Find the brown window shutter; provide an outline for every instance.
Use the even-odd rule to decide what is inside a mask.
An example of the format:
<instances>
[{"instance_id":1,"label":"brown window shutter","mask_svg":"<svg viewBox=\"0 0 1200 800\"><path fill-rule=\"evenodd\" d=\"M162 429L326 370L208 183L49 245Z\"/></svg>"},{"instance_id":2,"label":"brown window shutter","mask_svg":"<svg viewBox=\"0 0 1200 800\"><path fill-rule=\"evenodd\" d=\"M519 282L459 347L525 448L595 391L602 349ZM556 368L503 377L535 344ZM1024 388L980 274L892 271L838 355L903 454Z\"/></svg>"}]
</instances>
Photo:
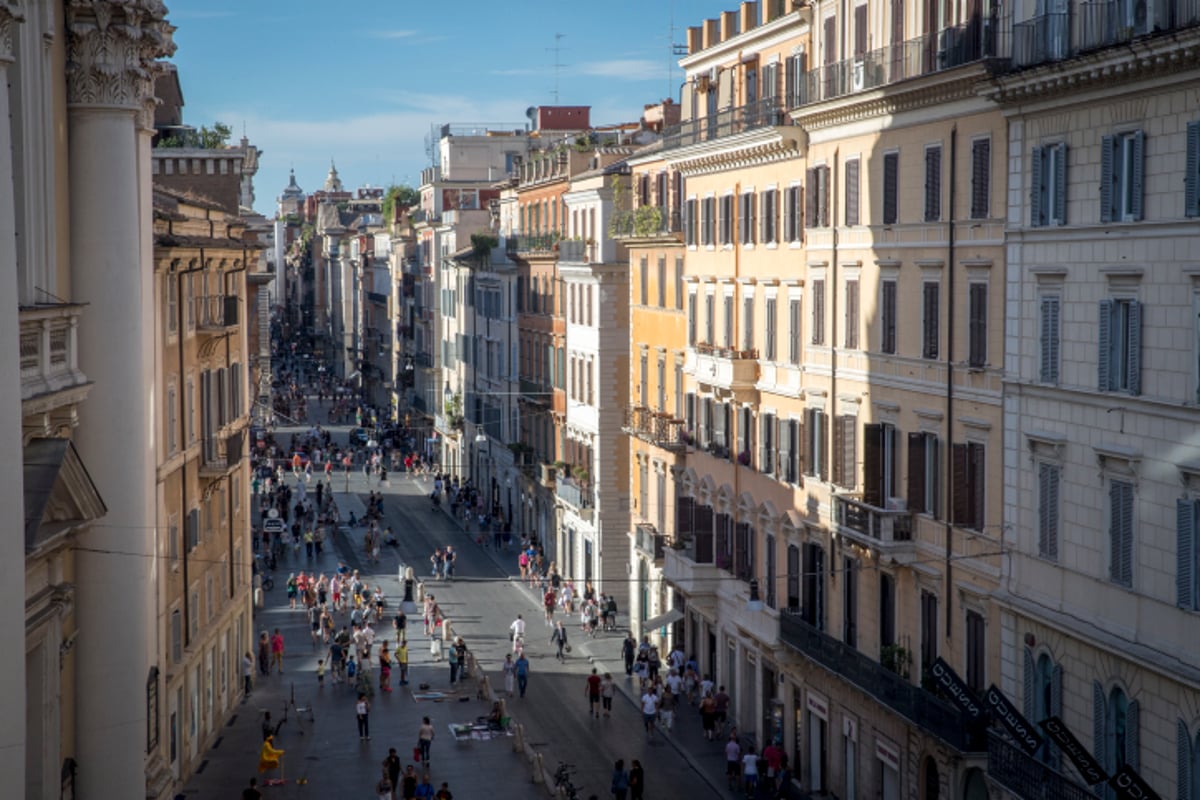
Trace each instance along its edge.
<instances>
[{"instance_id":1,"label":"brown window shutter","mask_svg":"<svg viewBox=\"0 0 1200 800\"><path fill-rule=\"evenodd\" d=\"M838 416L833 419L833 462L832 467L833 483L840 486L844 485L844 468L845 462L844 458L845 424L846 416Z\"/></svg>"},{"instance_id":2,"label":"brown window shutter","mask_svg":"<svg viewBox=\"0 0 1200 800\"><path fill-rule=\"evenodd\" d=\"M985 448L983 444L972 443L968 445L969 450L970 474L970 490L969 495L971 503L970 515L972 527L976 530L983 531L985 527L984 513L985 509L985 497L984 462Z\"/></svg>"},{"instance_id":3,"label":"brown window shutter","mask_svg":"<svg viewBox=\"0 0 1200 800\"><path fill-rule=\"evenodd\" d=\"M970 524L970 499L968 473L968 446L964 444L953 444L952 449L952 496L951 521L955 524Z\"/></svg>"},{"instance_id":4,"label":"brown window shutter","mask_svg":"<svg viewBox=\"0 0 1200 800\"><path fill-rule=\"evenodd\" d=\"M809 168L806 172L806 178L804 212L804 221L805 227L810 228L816 227L818 223L817 211L818 211L817 193L818 183L816 176L817 168Z\"/></svg>"},{"instance_id":5,"label":"brown window shutter","mask_svg":"<svg viewBox=\"0 0 1200 800\"><path fill-rule=\"evenodd\" d=\"M883 161L883 197L882 220L883 224L894 224L898 222L898 153L885 153Z\"/></svg>"},{"instance_id":6,"label":"brown window shutter","mask_svg":"<svg viewBox=\"0 0 1200 800\"><path fill-rule=\"evenodd\" d=\"M846 180L845 195L846 193L845 216L844 222L848 226L856 226L860 223L859 208L859 160L855 159L846 162L845 170Z\"/></svg>"},{"instance_id":7,"label":"brown window shutter","mask_svg":"<svg viewBox=\"0 0 1200 800\"><path fill-rule=\"evenodd\" d=\"M990 177L990 140L982 139L972 143L972 187L971 218L976 219L987 218L989 211Z\"/></svg>"},{"instance_id":8,"label":"brown window shutter","mask_svg":"<svg viewBox=\"0 0 1200 800\"><path fill-rule=\"evenodd\" d=\"M855 7L854 12L854 23L855 27L854 46L854 55L857 57L862 55L866 52L867 46L867 27L867 4L864 3Z\"/></svg>"},{"instance_id":9,"label":"brown window shutter","mask_svg":"<svg viewBox=\"0 0 1200 800\"><path fill-rule=\"evenodd\" d=\"M883 454L882 444L883 428L881 424L874 423L864 425L864 474L863 499L867 504L878 507L883 507L881 488L883 472L882 458Z\"/></svg>"},{"instance_id":10,"label":"brown window shutter","mask_svg":"<svg viewBox=\"0 0 1200 800\"><path fill-rule=\"evenodd\" d=\"M820 225L827 228L830 224L830 168L827 164L819 168L820 177L819 208Z\"/></svg>"},{"instance_id":11,"label":"brown window shutter","mask_svg":"<svg viewBox=\"0 0 1200 800\"><path fill-rule=\"evenodd\" d=\"M821 472L819 477L824 481L828 481L829 477L830 445L830 438L827 431L823 430L825 434L821 439L822 448L821 459ZM825 429L827 415L820 413L817 420L823 429Z\"/></svg>"},{"instance_id":12,"label":"brown window shutter","mask_svg":"<svg viewBox=\"0 0 1200 800\"><path fill-rule=\"evenodd\" d=\"M929 511L924 506L926 487L925 481L926 435L922 433L908 433L908 480L907 503L910 510L917 512Z\"/></svg>"},{"instance_id":13,"label":"brown window shutter","mask_svg":"<svg viewBox=\"0 0 1200 800\"><path fill-rule=\"evenodd\" d=\"M797 451L793 456L796 460L798 471L798 477L807 473L808 465L810 463L809 446L809 440L806 435L811 417L811 411L805 410L801 420L796 421L797 431Z\"/></svg>"}]
</instances>

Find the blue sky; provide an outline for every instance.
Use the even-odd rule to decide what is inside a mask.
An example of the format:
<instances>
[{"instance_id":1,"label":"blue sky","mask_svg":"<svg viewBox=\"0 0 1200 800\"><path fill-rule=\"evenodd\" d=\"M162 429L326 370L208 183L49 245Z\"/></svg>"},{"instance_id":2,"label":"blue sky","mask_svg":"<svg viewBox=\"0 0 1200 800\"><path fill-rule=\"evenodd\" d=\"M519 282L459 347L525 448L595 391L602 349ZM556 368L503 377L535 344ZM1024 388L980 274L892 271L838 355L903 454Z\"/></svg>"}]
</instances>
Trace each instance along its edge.
<instances>
[{"instance_id":1,"label":"blue sky","mask_svg":"<svg viewBox=\"0 0 1200 800\"><path fill-rule=\"evenodd\" d=\"M521 123L527 106L554 104L555 33L559 33L559 103L591 106L593 125L637 120L644 104L678 96L682 76L669 45L686 41L686 28L737 6L737 0L607 0L603 2L415 2L411 0L349 0L338 4L313 0L168 0L169 20L177 27L175 56L185 100L184 121L197 127L218 120L233 126L236 140L243 132L264 151L255 184L257 210L271 215L292 166L304 191L319 189L333 157L346 187L418 182L420 169L428 165L423 142L432 125L450 122Z\"/></svg>"}]
</instances>

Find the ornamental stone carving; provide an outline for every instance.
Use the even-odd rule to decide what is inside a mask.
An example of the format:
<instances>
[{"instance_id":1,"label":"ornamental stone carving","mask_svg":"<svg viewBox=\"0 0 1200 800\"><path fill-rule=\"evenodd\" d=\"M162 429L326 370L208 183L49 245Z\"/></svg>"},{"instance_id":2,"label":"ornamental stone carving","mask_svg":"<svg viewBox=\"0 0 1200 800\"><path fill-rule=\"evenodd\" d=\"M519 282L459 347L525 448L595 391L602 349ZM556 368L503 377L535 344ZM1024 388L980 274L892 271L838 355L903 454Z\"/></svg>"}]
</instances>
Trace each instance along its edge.
<instances>
[{"instance_id":1,"label":"ornamental stone carving","mask_svg":"<svg viewBox=\"0 0 1200 800\"><path fill-rule=\"evenodd\" d=\"M19 6L15 0L0 0L0 64L8 64L14 61L14 40L16 36L17 26L24 21L24 16Z\"/></svg>"},{"instance_id":2,"label":"ornamental stone carving","mask_svg":"<svg viewBox=\"0 0 1200 800\"><path fill-rule=\"evenodd\" d=\"M170 56L176 48L172 40L173 27L166 20L166 8L160 0L66 0L68 103L75 106L101 106L126 108L144 113L147 102L153 102L153 80L158 59Z\"/></svg>"}]
</instances>

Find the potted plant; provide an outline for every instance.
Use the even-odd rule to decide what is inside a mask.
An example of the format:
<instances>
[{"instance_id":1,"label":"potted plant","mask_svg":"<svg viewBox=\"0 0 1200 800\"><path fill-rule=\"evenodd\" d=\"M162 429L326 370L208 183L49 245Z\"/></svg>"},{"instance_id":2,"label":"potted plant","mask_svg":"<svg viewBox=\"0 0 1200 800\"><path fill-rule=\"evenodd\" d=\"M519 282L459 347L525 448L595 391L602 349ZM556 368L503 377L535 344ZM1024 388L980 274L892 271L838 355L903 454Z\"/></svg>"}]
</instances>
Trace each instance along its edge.
<instances>
[{"instance_id":1,"label":"potted plant","mask_svg":"<svg viewBox=\"0 0 1200 800\"><path fill-rule=\"evenodd\" d=\"M565 478L570 477L570 468L566 461L557 460L552 464L557 474Z\"/></svg>"},{"instance_id":2,"label":"potted plant","mask_svg":"<svg viewBox=\"0 0 1200 800\"><path fill-rule=\"evenodd\" d=\"M587 483L589 476L588 471L582 467L575 467L573 470L573 474L576 480L582 483Z\"/></svg>"},{"instance_id":3,"label":"potted plant","mask_svg":"<svg viewBox=\"0 0 1200 800\"><path fill-rule=\"evenodd\" d=\"M911 662L911 655L907 649L897 644L885 645L881 650L880 664L904 679L908 679Z\"/></svg>"}]
</instances>

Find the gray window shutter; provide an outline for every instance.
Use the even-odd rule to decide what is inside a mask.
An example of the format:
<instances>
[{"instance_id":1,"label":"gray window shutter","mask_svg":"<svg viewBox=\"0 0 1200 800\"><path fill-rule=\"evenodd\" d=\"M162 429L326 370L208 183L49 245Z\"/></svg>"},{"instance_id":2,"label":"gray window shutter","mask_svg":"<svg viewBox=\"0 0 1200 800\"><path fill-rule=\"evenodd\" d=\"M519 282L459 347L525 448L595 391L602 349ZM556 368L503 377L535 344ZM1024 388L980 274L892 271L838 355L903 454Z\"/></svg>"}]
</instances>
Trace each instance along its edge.
<instances>
[{"instance_id":1,"label":"gray window shutter","mask_svg":"<svg viewBox=\"0 0 1200 800\"><path fill-rule=\"evenodd\" d=\"M820 479L823 481L829 481L830 443L830 438L826 421L826 416L823 412L819 412L816 416L816 421L819 425L821 430Z\"/></svg>"},{"instance_id":2,"label":"gray window shutter","mask_svg":"<svg viewBox=\"0 0 1200 800\"><path fill-rule=\"evenodd\" d=\"M1023 651L1023 712L1027 719L1035 724L1041 720L1034 720L1035 714L1036 668L1031 648L1025 647Z\"/></svg>"},{"instance_id":3,"label":"gray window shutter","mask_svg":"<svg viewBox=\"0 0 1200 800\"><path fill-rule=\"evenodd\" d=\"M885 153L883 163L883 224L895 224L898 220L898 153Z\"/></svg>"},{"instance_id":4,"label":"gray window shutter","mask_svg":"<svg viewBox=\"0 0 1200 800\"><path fill-rule=\"evenodd\" d=\"M1059 362L1060 300L1058 296L1046 296L1041 299L1041 348L1040 381L1046 383L1057 384L1059 377Z\"/></svg>"},{"instance_id":5,"label":"gray window shutter","mask_svg":"<svg viewBox=\"0 0 1200 800\"><path fill-rule=\"evenodd\" d=\"M1111 327L1113 303L1112 299L1104 299L1099 303L1098 358L1098 388L1102 391L1109 391L1112 387L1113 381L1110 372Z\"/></svg>"},{"instance_id":6,"label":"gray window shutter","mask_svg":"<svg viewBox=\"0 0 1200 800\"><path fill-rule=\"evenodd\" d=\"M806 172L806 183L805 187L806 195L806 199L804 211L804 221L805 227L810 228L816 227L818 223L817 210L818 212L818 199L817 195L818 183L816 176L817 168L809 168Z\"/></svg>"},{"instance_id":7,"label":"gray window shutter","mask_svg":"<svg viewBox=\"0 0 1200 800\"><path fill-rule=\"evenodd\" d=\"M1106 699L1103 687L1098 681L1093 681L1093 757L1102 765L1107 766L1108 760L1106 756L1106 726L1105 722L1106 706ZM1098 784L1097 791L1098 796L1104 797L1105 784Z\"/></svg>"},{"instance_id":8,"label":"gray window shutter","mask_svg":"<svg viewBox=\"0 0 1200 800\"><path fill-rule=\"evenodd\" d=\"M1062 717L1063 671L1061 664L1054 664L1051 675L1050 707L1049 711L1052 716ZM1058 768L1060 761L1061 751L1056 745L1050 744L1048 751L1048 759L1052 767Z\"/></svg>"},{"instance_id":9,"label":"gray window shutter","mask_svg":"<svg viewBox=\"0 0 1200 800\"><path fill-rule=\"evenodd\" d=\"M857 417L845 416L843 425L842 460L842 478L841 485L848 489L855 489L857 476L856 461L856 443Z\"/></svg>"},{"instance_id":10,"label":"gray window shutter","mask_svg":"<svg viewBox=\"0 0 1200 800\"><path fill-rule=\"evenodd\" d=\"M941 195L942 191L941 172L941 147L931 147L925 150L925 205L924 220L928 222L939 221L941 217Z\"/></svg>"},{"instance_id":11,"label":"gray window shutter","mask_svg":"<svg viewBox=\"0 0 1200 800\"><path fill-rule=\"evenodd\" d=\"M1196 577L1193 573L1193 565L1195 561L1194 549L1196 545L1196 502L1190 499L1186 500L1177 500L1177 573L1176 577L1177 605L1187 609L1193 609L1195 605L1193 588Z\"/></svg>"},{"instance_id":12,"label":"gray window shutter","mask_svg":"<svg viewBox=\"0 0 1200 800\"><path fill-rule=\"evenodd\" d=\"M1126 721L1125 762L1135 770L1140 770L1140 706L1138 700L1133 700L1128 703Z\"/></svg>"},{"instance_id":13,"label":"gray window shutter","mask_svg":"<svg viewBox=\"0 0 1200 800\"><path fill-rule=\"evenodd\" d=\"M1044 148L1039 146L1032 147L1031 165L1030 198L1030 227L1040 226L1045 224L1043 204L1044 195L1043 176Z\"/></svg>"},{"instance_id":14,"label":"gray window shutter","mask_svg":"<svg viewBox=\"0 0 1200 800\"><path fill-rule=\"evenodd\" d=\"M971 218L976 219L986 218L989 212L990 186L990 140L984 139L972 142L972 175Z\"/></svg>"},{"instance_id":15,"label":"gray window shutter","mask_svg":"<svg viewBox=\"0 0 1200 800\"><path fill-rule=\"evenodd\" d=\"M1115 144L1114 136L1103 136L1102 140L1101 157L1101 169L1102 169L1100 190L1101 202L1101 222L1113 222L1114 196L1113 192Z\"/></svg>"},{"instance_id":16,"label":"gray window shutter","mask_svg":"<svg viewBox=\"0 0 1200 800\"><path fill-rule=\"evenodd\" d=\"M1144 149L1145 135L1143 130L1137 130L1133 136L1133 169L1132 206L1131 210L1133 219L1139 221L1143 219L1144 207Z\"/></svg>"},{"instance_id":17,"label":"gray window shutter","mask_svg":"<svg viewBox=\"0 0 1200 800\"><path fill-rule=\"evenodd\" d=\"M1057 153L1057 158L1055 162L1055 173L1053 177L1056 189L1055 202L1055 208L1049 209L1053 214L1055 223L1059 225L1066 225L1066 212L1067 182L1066 178L1067 166L1067 146L1065 142L1054 146Z\"/></svg>"},{"instance_id":18,"label":"gray window shutter","mask_svg":"<svg viewBox=\"0 0 1200 800\"><path fill-rule=\"evenodd\" d=\"M1117 583L1124 586L1132 586L1132 551L1133 501L1132 485L1115 480L1110 488L1111 508L1111 559L1112 579Z\"/></svg>"},{"instance_id":19,"label":"gray window shutter","mask_svg":"<svg viewBox=\"0 0 1200 800\"><path fill-rule=\"evenodd\" d=\"M1178 800L1199 800L1192 797L1191 791L1192 777L1192 750L1190 733L1187 724L1180 718L1177 722L1177 774Z\"/></svg>"},{"instance_id":20,"label":"gray window shutter","mask_svg":"<svg viewBox=\"0 0 1200 800\"><path fill-rule=\"evenodd\" d=\"M1187 127L1185 191L1185 215L1189 217L1200 216L1200 122L1190 122Z\"/></svg>"},{"instance_id":21,"label":"gray window shutter","mask_svg":"<svg viewBox=\"0 0 1200 800\"><path fill-rule=\"evenodd\" d=\"M1128 328L1128 347L1129 351L1127 360L1128 372L1126 384L1130 393L1134 395L1140 395L1141 391L1140 376L1140 369L1141 345L1140 341L1141 327L1141 319L1140 302L1130 300L1129 305Z\"/></svg>"}]
</instances>

